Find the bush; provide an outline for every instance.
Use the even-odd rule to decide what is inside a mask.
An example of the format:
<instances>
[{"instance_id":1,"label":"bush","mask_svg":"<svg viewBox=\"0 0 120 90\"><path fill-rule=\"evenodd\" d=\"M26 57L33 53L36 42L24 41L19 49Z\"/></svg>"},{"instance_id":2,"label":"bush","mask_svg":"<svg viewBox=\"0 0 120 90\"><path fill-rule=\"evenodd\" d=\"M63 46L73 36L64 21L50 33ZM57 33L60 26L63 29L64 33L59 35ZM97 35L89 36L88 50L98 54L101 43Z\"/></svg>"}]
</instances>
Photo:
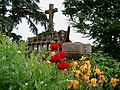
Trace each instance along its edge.
<instances>
[{"instance_id":1,"label":"bush","mask_svg":"<svg viewBox=\"0 0 120 90\"><path fill-rule=\"evenodd\" d=\"M91 64L93 67L96 66L100 68L101 70L105 71L105 75L109 78L108 82L109 80L110 82L110 78L115 77L120 79L120 62L116 60L109 56L107 56L109 55L102 52L97 52L99 53L93 53L89 56L91 63ZM119 88L120 90L120 83L116 86L117 90Z\"/></svg>"},{"instance_id":2,"label":"bush","mask_svg":"<svg viewBox=\"0 0 120 90\"><path fill-rule=\"evenodd\" d=\"M72 75L70 76L68 70L59 70L57 67L56 63L45 62L41 60L43 59L45 55L44 51L42 51L38 54L35 57L35 52L34 50L30 57L29 58L26 54L27 50L27 43L23 42L19 42L18 44L14 42L11 42L8 37L4 36L5 35L0 34L0 70L0 90L64 90L67 86L66 79L72 77Z\"/></svg>"}]
</instances>

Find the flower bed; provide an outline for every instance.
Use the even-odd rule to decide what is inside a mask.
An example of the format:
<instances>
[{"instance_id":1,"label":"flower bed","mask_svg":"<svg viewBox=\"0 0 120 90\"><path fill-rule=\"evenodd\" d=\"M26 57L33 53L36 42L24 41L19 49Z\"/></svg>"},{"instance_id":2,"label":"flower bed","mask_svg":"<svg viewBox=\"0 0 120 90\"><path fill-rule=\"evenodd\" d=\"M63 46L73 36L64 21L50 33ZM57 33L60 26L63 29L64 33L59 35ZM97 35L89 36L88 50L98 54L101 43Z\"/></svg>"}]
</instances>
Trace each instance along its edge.
<instances>
[{"instance_id":1,"label":"flower bed","mask_svg":"<svg viewBox=\"0 0 120 90\"><path fill-rule=\"evenodd\" d=\"M43 48L42 50L39 54L35 55L36 50L35 52L34 50L31 55L28 57L26 53L27 47L26 48L27 44L28 43L20 42L17 44L13 42L10 41L9 38L4 35L0 34L0 85L0 89L3 90L54 90L65 90L69 89L74 90L72 89L81 90L89 90L112 90L114 89L119 90L120 88L120 71L119 69L120 63L113 59L104 55L99 53L97 54L94 53L89 56L83 56L78 60L67 60L65 52L59 51L59 44L54 44L56 45L51 44L51 52L49 52L49 55ZM45 61L42 61L44 57Z\"/></svg>"}]
</instances>

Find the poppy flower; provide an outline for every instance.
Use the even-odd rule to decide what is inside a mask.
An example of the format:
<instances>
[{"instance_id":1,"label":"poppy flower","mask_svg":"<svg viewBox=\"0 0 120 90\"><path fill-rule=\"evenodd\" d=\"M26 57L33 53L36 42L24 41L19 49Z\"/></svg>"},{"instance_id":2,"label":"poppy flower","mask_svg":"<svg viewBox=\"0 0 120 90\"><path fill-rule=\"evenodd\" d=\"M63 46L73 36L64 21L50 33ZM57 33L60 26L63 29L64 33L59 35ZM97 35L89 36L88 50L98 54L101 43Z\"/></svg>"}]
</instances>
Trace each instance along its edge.
<instances>
[{"instance_id":1,"label":"poppy flower","mask_svg":"<svg viewBox=\"0 0 120 90\"><path fill-rule=\"evenodd\" d=\"M62 51L61 51L57 54L61 55L62 59L66 57L66 53Z\"/></svg>"},{"instance_id":2,"label":"poppy flower","mask_svg":"<svg viewBox=\"0 0 120 90\"><path fill-rule=\"evenodd\" d=\"M62 58L60 54L57 54L55 55L57 59L56 58L56 62L62 62Z\"/></svg>"},{"instance_id":3,"label":"poppy flower","mask_svg":"<svg viewBox=\"0 0 120 90\"><path fill-rule=\"evenodd\" d=\"M54 55L55 56L51 56L51 60L50 61L54 63L55 62L57 61L57 57Z\"/></svg>"},{"instance_id":4,"label":"poppy flower","mask_svg":"<svg viewBox=\"0 0 120 90\"><path fill-rule=\"evenodd\" d=\"M58 69L63 70L69 68L69 64L68 64L64 61L62 62L57 65Z\"/></svg>"},{"instance_id":5,"label":"poppy flower","mask_svg":"<svg viewBox=\"0 0 120 90\"><path fill-rule=\"evenodd\" d=\"M54 54L56 55L51 56L51 60L50 61L54 63L55 62L62 62L64 60L60 57L62 56L58 54Z\"/></svg>"},{"instance_id":6,"label":"poppy flower","mask_svg":"<svg viewBox=\"0 0 120 90\"><path fill-rule=\"evenodd\" d=\"M59 48L59 44L57 43L51 43L50 45L50 49L53 50L57 50Z\"/></svg>"}]
</instances>

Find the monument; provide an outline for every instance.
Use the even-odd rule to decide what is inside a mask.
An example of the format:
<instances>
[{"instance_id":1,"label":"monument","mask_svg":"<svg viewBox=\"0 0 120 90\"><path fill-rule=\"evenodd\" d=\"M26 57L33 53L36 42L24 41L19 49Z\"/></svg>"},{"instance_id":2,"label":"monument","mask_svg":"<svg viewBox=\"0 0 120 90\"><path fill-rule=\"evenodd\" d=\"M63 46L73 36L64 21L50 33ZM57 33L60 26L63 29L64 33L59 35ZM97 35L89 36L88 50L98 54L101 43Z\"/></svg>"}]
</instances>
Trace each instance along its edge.
<instances>
[{"instance_id":1,"label":"monument","mask_svg":"<svg viewBox=\"0 0 120 90\"><path fill-rule=\"evenodd\" d=\"M89 44L84 44L80 42L76 42L74 43L70 42L66 42L62 44L62 51L66 52L67 54L67 58L72 59L78 59L82 56L80 55L87 55L91 54L91 49L92 51L91 46L91 44L87 43Z\"/></svg>"},{"instance_id":2,"label":"monument","mask_svg":"<svg viewBox=\"0 0 120 90\"><path fill-rule=\"evenodd\" d=\"M58 9L53 7L55 6L53 4L49 4L49 10L47 10L46 9L45 14L49 14L49 23L48 30L50 31L54 31L54 25L53 27L54 23L53 21L54 13L58 11Z\"/></svg>"},{"instance_id":3,"label":"monument","mask_svg":"<svg viewBox=\"0 0 120 90\"><path fill-rule=\"evenodd\" d=\"M70 27L69 25L67 31L61 30L57 31L59 32L55 31L54 30L54 23L53 21L54 13L58 11L58 10L56 7L55 9L53 4L49 4L49 10L46 10L45 13L48 14L49 14L49 22L48 31L44 32L43 32L39 34L35 37L29 38L28 39L30 50L30 52L34 50L34 48L37 48L38 53L42 47L44 47L48 50L46 51L49 51L49 46L52 40L53 41L57 41L55 42L59 41L61 42L61 46L62 46L61 50L67 53L67 58L76 59L80 58L78 57L85 54L91 54L91 44L84 44L80 42L72 43L69 37L70 33Z\"/></svg>"}]
</instances>

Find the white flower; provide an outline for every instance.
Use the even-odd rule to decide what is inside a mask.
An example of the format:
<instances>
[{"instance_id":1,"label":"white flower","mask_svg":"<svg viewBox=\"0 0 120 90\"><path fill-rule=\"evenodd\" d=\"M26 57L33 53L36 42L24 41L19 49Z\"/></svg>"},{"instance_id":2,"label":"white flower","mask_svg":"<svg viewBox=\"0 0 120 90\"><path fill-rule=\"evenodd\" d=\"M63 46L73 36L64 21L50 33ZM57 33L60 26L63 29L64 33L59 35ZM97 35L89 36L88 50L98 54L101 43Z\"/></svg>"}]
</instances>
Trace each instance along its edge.
<instances>
[{"instance_id":1,"label":"white flower","mask_svg":"<svg viewBox=\"0 0 120 90\"><path fill-rule=\"evenodd\" d=\"M21 51L17 51L17 53L21 54Z\"/></svg>"},{"instance_id":2,"label":"white flower","mask_svg":"<svg viewBox=\"0 0 120 90\"><path fill-rule=\"evenodd\" d=\"M50 61L46 61L48 63L52 63Z\"/></svg>"},{"instance_id":3,"label":"white flower","mask_svg":"<svg viewBox=\"0 0 120 90\"><path fill-rule=\"evenodd\" d=\"M45 82L41 81L40 84L41 82L41 84Z\"/></svg>"},{"instance_id":4,"label":"white flower","mask_svg":"<svg viewBox=\"0 0 120 90\"><path fill-rule=\"evenodd\" d=\"M47 86L47 84L44 85Z\"/></svg>"},{"instance_id":5,"label":"white flower","mask_svg":"<svg viewBox=\"0 0 120 90\"><path fill-rule=\"evenodd\" d=\"M29 83L25 83L26 87L28 84Z\"/></svg>"},{"instance_id":6,"label":"white flower","mask_svg":"<svg viewBox=\"0 0 120 90\"><path fill-rule=\"evenodd\" d=\"M69 81L67 78L66 81Z\"/></svg>"},{"instance_id":7,"label":"white flower","mask_svg":"<svg viewBox=\"0 0 120 90\"><path fill-rule=\"evenodd\" d=\"M66 71L68 69L63 69Z\"/></svg>"}]
</instances>

